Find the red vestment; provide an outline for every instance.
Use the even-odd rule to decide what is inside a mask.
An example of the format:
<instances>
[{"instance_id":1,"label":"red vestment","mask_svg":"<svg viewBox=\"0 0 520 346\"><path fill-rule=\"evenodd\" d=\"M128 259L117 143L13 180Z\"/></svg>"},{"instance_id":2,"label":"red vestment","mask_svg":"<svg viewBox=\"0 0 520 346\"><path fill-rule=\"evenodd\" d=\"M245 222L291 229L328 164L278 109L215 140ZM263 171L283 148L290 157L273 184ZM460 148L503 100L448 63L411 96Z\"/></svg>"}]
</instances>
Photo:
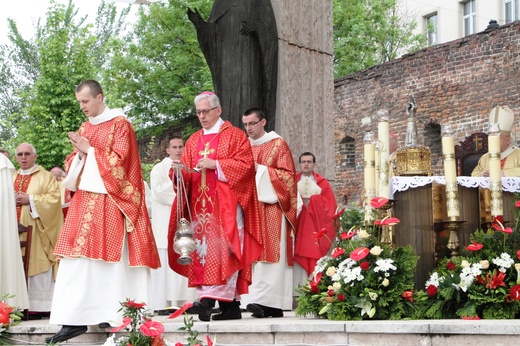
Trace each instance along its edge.
<instances>
[{"instance_id":1,"label":"red vestment","mask_svg":"<svg viewBox=\"0 0 520 346\"><path fill-rule=\"evenodd\" d=\"M183 173L191 215L196 224L194 237L199 244L199 251L195 250L192 254L193 264L181 265L176 262L179 256L173 249L174 239L177 228L177 214L178 192L172 207L168 237L168 254L170 267L178 273L187 277L190 286L211 285L223 285L234 272L239 271L237 289L239 294L246 293L251 282L252 264L259 256L262 250L261 239L261 232L255 183L255 166L249 141L243 132L226 121L222 126L219 133L204 135L202 129L193 134L186 143L182 158L183 164L190 168L194 168L200 158L204 157L204 151L208 152L207 157L217 160L228 182L218 181L215 170L206 169L199 173ZM239 234L236 221L237 204L240 204L244 212L244 233L243 250L241 250ZM183 216L189 220L185 199L182 203ZM205 174L206 184L202 183L202 174Z\"/></svg>"},{"instance_id":2,"label":"red vestment","mask_svg":"<svg viewBox=\"0 0 520 346\"><path fill-rule=\"evenodd\" d=\"M317 184L321 189L321 193L310 197L308 206L303 205L302 209L298 218L298 224L295 242L294 260L304 268L307 272L309 276L314 269L317 261L319 259L327 254L336 235L336 230L333 217L335 214L337 206L333 191L328 181L317 173L313 172ZM327 235L317 239L313 237L313 233L321 231L325 227ZM301 172L296 175L297 182L301 179L302 174Z\"/></svg>"},{"instance_id":3,"label":"red vestment","mask_svg":"<svg viewBox=\"0 0 520 346\"><path fill-rule=\"evenodd\" d=\"M131 124L121 115L110 120L94 125L87 121L81 125L78 134L87 138L95 151L96 162L107 194L78 190L73 194L65 222L56 245L54 253L66 257L83 257L111 262L119 262L122 256L124 239L128 237L129 266L134 267L143 266L155 269L161 266L145 202L144 186L136 137ZM68 169L78 151L74 151L67 159L66 168Z\"/></svg>"},{"instance_id":4,"label":"red vestment","mask_svg":"<svg viewBox=\"0 0 520 346\"><path fill-rule=\"evenodd\" d=\"M258 164L266 166L274 190L278 198L278 202L272 204L260 202L259 204L264 232L262 233L264 248L262 254L258 260L269 262L278 262L280 259L281 228L282 222L286 222L287 237L286 241L287 265L293 266L293 238L296 228L297 194L297 184L295 178L295 170L293 158L287 143L282 138L278 137L262 145L253 145L252 149L255 160Z\"/></svg>"}]
</instances>

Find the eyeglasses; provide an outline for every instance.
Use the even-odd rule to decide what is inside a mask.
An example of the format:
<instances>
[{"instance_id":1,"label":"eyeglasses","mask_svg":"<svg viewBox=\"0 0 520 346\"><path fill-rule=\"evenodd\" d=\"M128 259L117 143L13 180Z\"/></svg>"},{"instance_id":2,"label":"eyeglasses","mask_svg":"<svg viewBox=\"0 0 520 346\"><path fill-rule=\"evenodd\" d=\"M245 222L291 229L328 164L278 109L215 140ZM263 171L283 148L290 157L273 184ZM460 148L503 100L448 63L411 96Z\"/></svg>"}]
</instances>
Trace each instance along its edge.
<instances>
[{"instance_id":1,"label":"eyeglasses","mask_svg":"<svg viewBox=\"0 0 520 346\"><path fill-rule=\"evenodd\" d=\"M199 116L204 115L205 116L209 114L209 112L219 107L220 106L217 106L209 109L197 110L196 111L197 116Z\"/></svg>"},{"instance_id":2,"label":"eyeglasses","mask_svg":"<svg viewBox=\"0 0 520 346\"><path fill-rule=\"evenodd\" d=\"M16 156L20 157L25 156L30 156L34 154L35 153L25 152L18 152L20 153L16 153Z\"/></svg>"},{"instance_id":3,"label":"eyeglasses","mask_svg":"<svg viewBox=\"0 0 520 346\"><path fill-rule=\"evenodd\" d=\"M245 123L243 124L244 128L246 128L251 127L251 128L260 122L262 120L257 120L259 121L249 123Z\"/></svg>"},{"instance_id":4,"label":"eyeglasses","mask_svg":"<svg viewBox=\"0 0 520 346\"><path fill-rule=\"evenodd\" d=\"M304 161L300 161L301 164L310 164L315 163L311 160L307 160L309 161L305 160Z\"/></svg>"}]
</instances>

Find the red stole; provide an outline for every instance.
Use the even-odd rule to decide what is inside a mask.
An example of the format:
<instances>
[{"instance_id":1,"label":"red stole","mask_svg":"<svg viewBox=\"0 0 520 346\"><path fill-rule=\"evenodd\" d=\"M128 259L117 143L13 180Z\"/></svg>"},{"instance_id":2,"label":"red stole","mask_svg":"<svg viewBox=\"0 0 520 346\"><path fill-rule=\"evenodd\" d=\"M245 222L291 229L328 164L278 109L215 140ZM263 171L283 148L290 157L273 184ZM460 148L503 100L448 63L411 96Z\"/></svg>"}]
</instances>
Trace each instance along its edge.
<instances>
[{"instance_id":1,"label":"red stole","mask_svg":"<svg viewBox=\"0 0 520 346\"><path fill-rule=\"evenodd\" d=\"M27 192L28 187L30 183L32 175L32 173L28 175L17 174L16 178L14 182L14 187L15 193ZM23 206L21 205L17 205L16 208L17 216L17 220L19 221L20 220L21 210ZM30 206L27 207L30 208Z\"/></svg>"}]
</instances>

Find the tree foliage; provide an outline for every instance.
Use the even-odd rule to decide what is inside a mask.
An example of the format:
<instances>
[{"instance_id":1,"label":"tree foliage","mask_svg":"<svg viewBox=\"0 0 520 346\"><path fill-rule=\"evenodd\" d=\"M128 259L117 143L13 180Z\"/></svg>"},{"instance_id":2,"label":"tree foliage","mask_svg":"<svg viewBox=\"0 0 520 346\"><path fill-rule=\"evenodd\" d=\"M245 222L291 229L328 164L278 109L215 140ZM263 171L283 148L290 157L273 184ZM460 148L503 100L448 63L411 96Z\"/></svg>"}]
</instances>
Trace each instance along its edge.
<instances>
[{"instance_id":1,"label":"tree foliage","mask_svg":"<svg viewBox=\"0 0 520 346\"><path fill-rule=\"evenodd\" d=\"M193 114L193 96L204 90L212 88L211 76L203 55L198 45L195 29L187 17L188 6L195 6L208 13L212 2L208 0L190 1L170 0L141 7L138 12L138 18L131 33L127 39L128 44L122 45L112 59L110 68L106 71L105 78L116 98L121 100L122 105L127 105L127 110L138 127L148 127L187 117ZM159 125L156 130L163 130Z\"/></svg>"},{"instance_id":2,"label":"tree foliage","mask_svg":"<svg viewBox=\"0 0 520 346\"><path fill-rule=\"evenodd\" d=\"M3 138L8 147L12 149L22 142L28 142L34 145L39 154L38 163L47 168L57 165L62 167L65 156L73 150L68 141L67 132L76 130L85 119L77 104L74 94L74 87L84 79L100 77L99 71L107 64L107 58L112 49L111 45L123 26L123 19L128 11L124 11L117 18L115 5L102 2L98 11L98 20L101 24L101 28L88 23L85 16L78 18L78 11L71 0L65 5L51 1L46 14L45 24L37 23L35 39L25 40L20 34L13 20L9 20L10 32L9 38L11 45L1 46L1 53L13 60L1 70L0 81L0 89L8 88L6 93L10 93L9 98L13 104L1 104L1 115L3 124L10 132Z\"/></svg>"},{"instance_id":3,"label":"tree foliage","mask_svg":"<svg viewBox=\"0 0 520 346\"><path fill-rule=\"evenodd\" d=\"M414 51L424 46L427 36L423 34L419 35L412 33L418 23L410 19L410 15L398 7L396 0L333 0L334 63L334 73L336 78L383 63L396 58L401 54Z\"/></svg>"}]
</instances>

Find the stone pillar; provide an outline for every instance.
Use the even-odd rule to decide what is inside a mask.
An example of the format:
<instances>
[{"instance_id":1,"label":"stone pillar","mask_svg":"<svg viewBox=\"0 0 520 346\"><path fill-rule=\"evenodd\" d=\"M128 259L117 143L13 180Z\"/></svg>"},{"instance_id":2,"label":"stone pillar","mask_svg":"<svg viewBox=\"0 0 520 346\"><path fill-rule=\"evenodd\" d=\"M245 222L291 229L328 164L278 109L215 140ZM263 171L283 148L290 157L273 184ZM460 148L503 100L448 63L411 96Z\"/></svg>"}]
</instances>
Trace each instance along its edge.
<instances>
[{"instance_id":1,"label":"stone pillar","mask_svg":"<svg viewBox=\"0 0 520 346\"><path fill-rule=\"evenodd\" d=\"M306 151L314 153L317 159L316 171L331 181L335 179L335 169L333 101L334 88L333 63L332 0L271 0L276 18L279 38L279 61L276 118L275 129L288 143L292 151L298 169L297 159L300 154Z\"/></svg>"}]
</instances>

